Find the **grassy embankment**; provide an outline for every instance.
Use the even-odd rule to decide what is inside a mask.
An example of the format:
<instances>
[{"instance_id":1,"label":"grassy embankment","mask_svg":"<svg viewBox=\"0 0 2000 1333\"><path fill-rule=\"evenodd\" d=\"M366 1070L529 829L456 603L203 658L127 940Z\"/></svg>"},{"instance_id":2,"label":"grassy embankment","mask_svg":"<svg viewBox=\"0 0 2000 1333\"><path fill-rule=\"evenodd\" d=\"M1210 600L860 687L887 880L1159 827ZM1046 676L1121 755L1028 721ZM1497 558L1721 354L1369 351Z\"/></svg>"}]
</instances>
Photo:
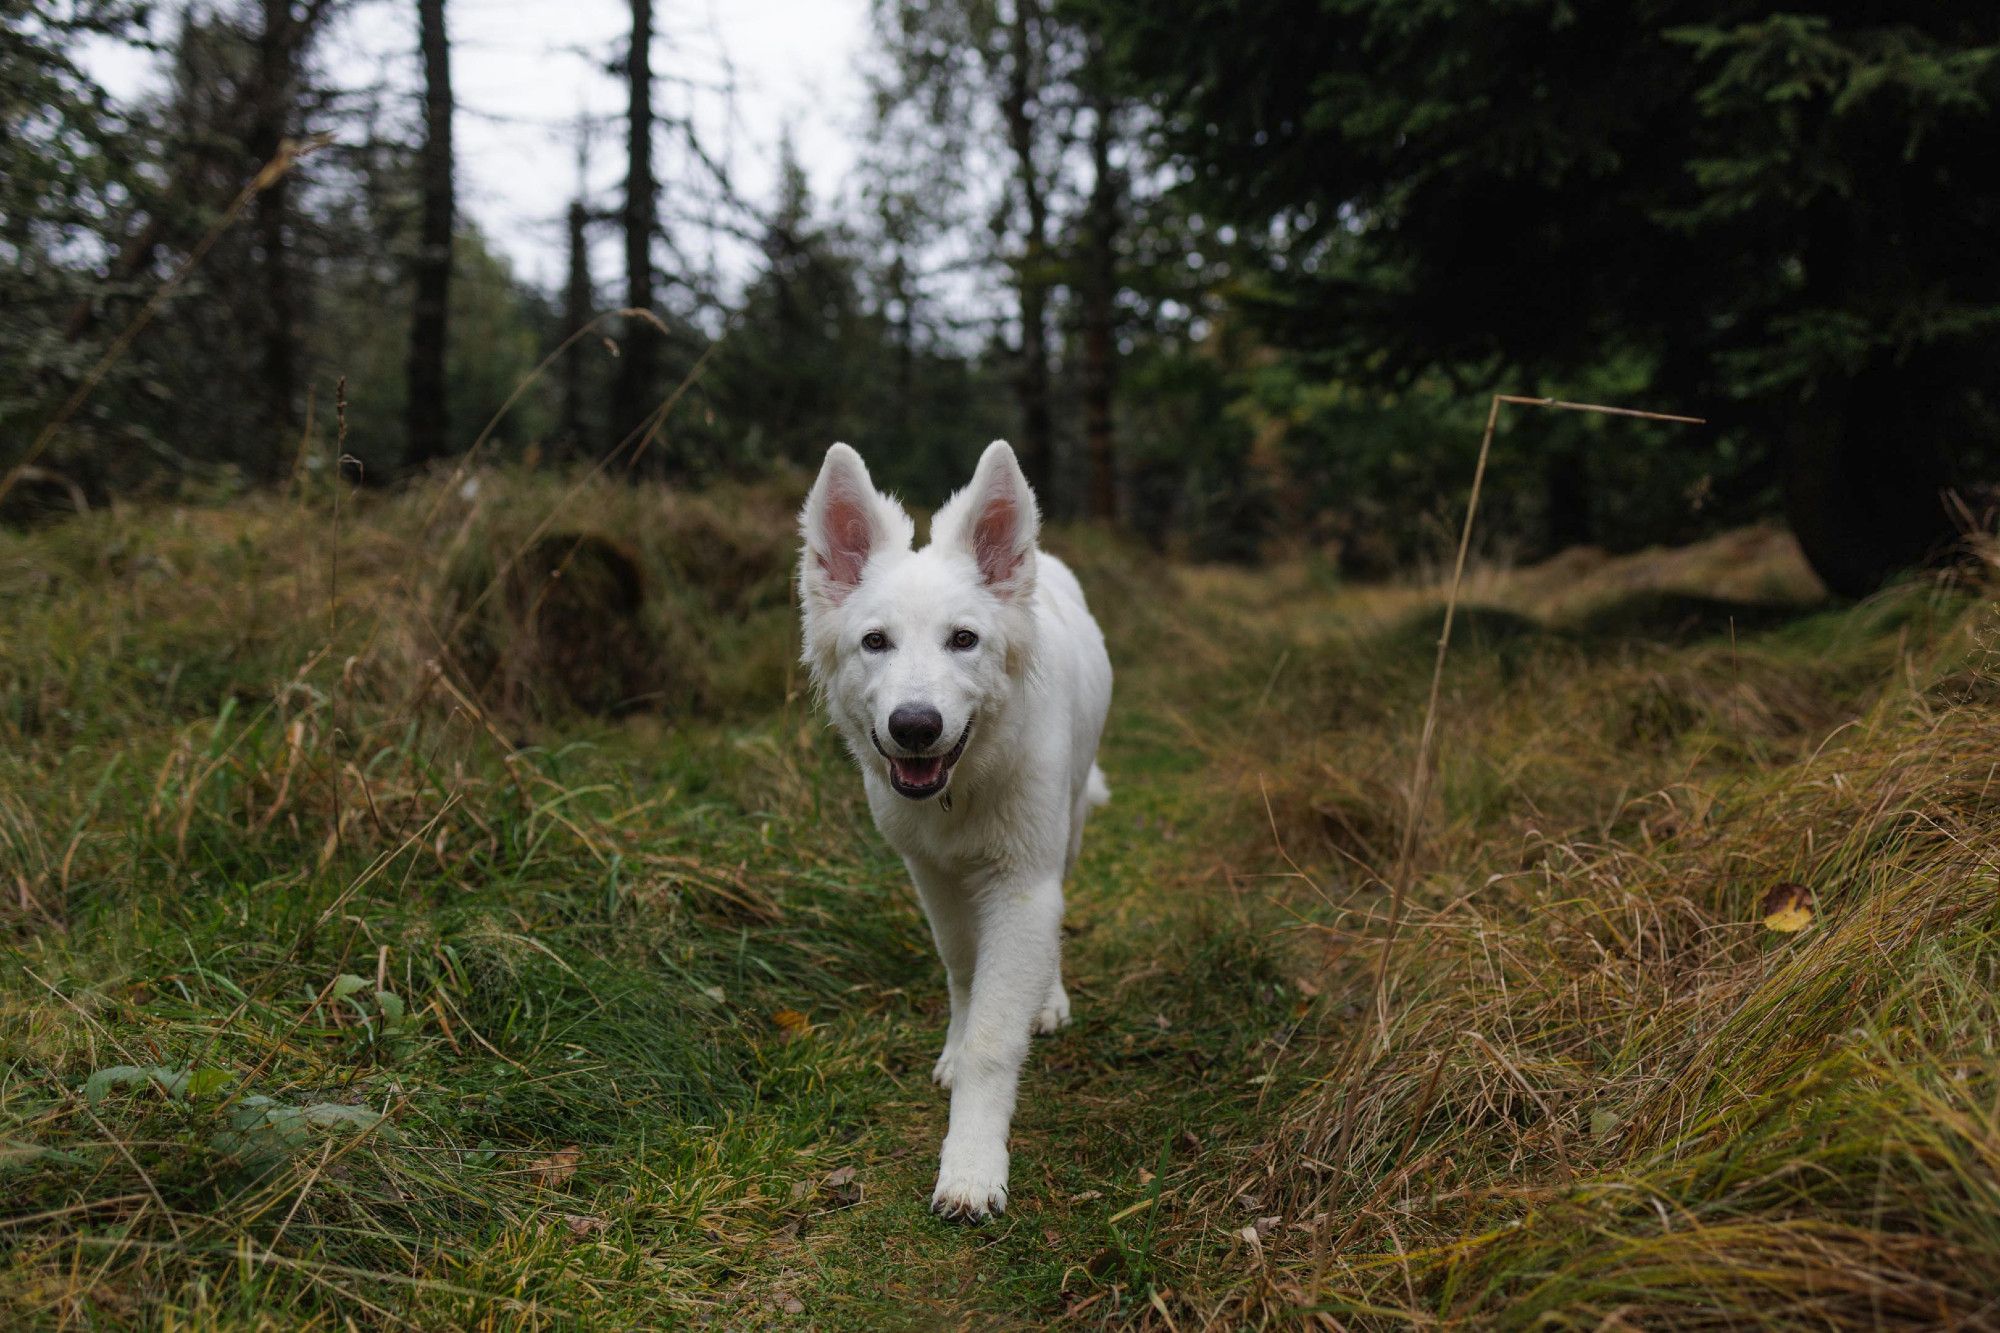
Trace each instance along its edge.
<instances>
[{"instance_id":1,"label":"grassy embankment","mask_svg":"<svg viewBox=\"0 0 2000 1333\"><path fill-rule=\"evenodd\" d=\"M786 500L587 489L556 517L622 542L591 569L528 544L555 488L492 476L477 496L329 497L96 515L0 543L0 1311L11 1326L897 1325L1536 1325L1993 1323L2000 1286L2000 921L1994 608L1974 593L1913 584L1858 608L1824 609L1782 539L1750 532L1683 552L1477 576L1447 672L1438 778L1380 1018L1375 974L1437 613L1424 589L1344 589L1309 569L1171 569L1086 533L1062 536L1110 633L1120 689L1104 760L1118 797L1087 841L1068 942L1076 1027L1037 1044L1018 1127L1012 1209L982 1230L945 1228L924 1211L945 1104L926 1076L943 1028L942 982L914 906L792 664ZM616 601L646 583L646 611L605 640L538 582L552 568ZM549 704L548 683L677 701L615 722L579 722ZM1760 902L1782 880L1811 887L1816 920L1796 935L1765 929Z\"/></svg>"}]
</instances>

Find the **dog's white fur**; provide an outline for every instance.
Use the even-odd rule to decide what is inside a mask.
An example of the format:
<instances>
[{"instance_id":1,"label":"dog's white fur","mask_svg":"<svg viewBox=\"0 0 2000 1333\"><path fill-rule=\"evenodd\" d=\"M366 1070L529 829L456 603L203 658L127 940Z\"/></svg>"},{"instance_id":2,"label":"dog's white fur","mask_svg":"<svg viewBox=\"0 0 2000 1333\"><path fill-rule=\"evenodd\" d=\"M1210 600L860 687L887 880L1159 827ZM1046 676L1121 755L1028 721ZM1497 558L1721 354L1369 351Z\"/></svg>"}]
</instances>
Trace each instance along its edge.
<instances>
[{"instance_id":1,"label":"dog's white fur","mask_svg":"<svg viewBox=\"0 0 2000 1333\"><path fill-rule=\"evenodd\" d=\"M1007 1204L1009 1128L1031 1032L1053 1032L1070 1019L1059 959L1064 880L1077 860L1086 813L1110 795L1094 759L1111 697L1112 672L1102 636L1071 570L1036 547L1039 523L1034 497L1008 444L996 441L983 453L971 482L935 514L928 546L913 550L914 525L899 503L876 490L859 455L845 444L832 445L801 515L800 590L806 660L835 726L857 761L877 827L906 862L945 965L950 996L950 1026L932 1077L951 1092L950 1116L931 1208L942 1216L977 1221ZM944 792L913 800L891 783L891 753L920 764L964 736L962 756L943 773ZM936 708L943 725L940 740L913 759L891 738L890 714L906 704Z\"/></svg>"}]
</instances>

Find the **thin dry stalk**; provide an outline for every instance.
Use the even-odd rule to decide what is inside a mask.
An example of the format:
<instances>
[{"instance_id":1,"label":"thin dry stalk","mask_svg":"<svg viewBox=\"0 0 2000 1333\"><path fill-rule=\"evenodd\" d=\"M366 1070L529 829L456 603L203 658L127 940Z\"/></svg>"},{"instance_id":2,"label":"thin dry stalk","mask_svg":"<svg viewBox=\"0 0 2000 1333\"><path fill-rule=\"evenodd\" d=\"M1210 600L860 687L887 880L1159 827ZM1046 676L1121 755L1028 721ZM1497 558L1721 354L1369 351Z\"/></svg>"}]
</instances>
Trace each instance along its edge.
<instances>
[{"instance_id":1,"label":"thin dry stalk","mask_svg":"<svg viewBox=\"0 0 2000 1333\"><path fill-rule=\"evenodd\" d=\"M457 616L446 635L438 636L441 642L453 642L496 589L500 586L517 563L548 531L569 502L609 469L612 463L629 450L630 456L625 461L628 469L636 466L656 439L678 403L696 383L722 339L710 343L670 395L644 421L557 498L549 511L499 566L486 585Z\"/></svg>"},{"instance_id":2,"label":"thin dry stalk","mask_svg":"<svg viewBox=\"0 0 2000 1333\"><path fill-rule=\"evenodd\" d=\"M1409 805L1392 880L1388 920L1378 959L1376 986L1378 1033L1383 1045L1388 1043L1389 963L1402 918L1433 771L1432 758L1442 677L1488 460L1503 403L1684 424L1707 424L1703 418L1555 399L1495 393L1492 398L1479 449L1437 646L1409 795Z\"/></svg>"},{"instance_id":3,"label":"thin dry stalk","mask_svg":"<svg viewBox=\"0 0 2000 1333\"><path fill-rule=\"evenodd\" d=\"M426 530L435 519L445 500L465 478L470 467L519 398L549 370L571 347L606 321L617 318L635 317L649 322L664 335L669 331L656 314L648 310L636 308L620 308L603 312L565 338L519 381L456 463L446 485L439 489L421 524ZM681 394L678 389L673 397L676 401Z\"/></svg>"},{"instance_id":4,"label":"thin dry stalk","mask_svg":"<svg viewBox=\"0 0 2000 1333\"><path fill-rule=\"evenodd\" d=\"M332 494L332 529L328 568L327 602L329 647L338 641L339 556L341 545L341 487L346 456L344 447L347 429L346 406L346 378L343 374L337 381L335 391L336 427L335 460ZM345 676L344 671L335 683L331 698L331 725L328 737L329 774L332 785L332 827L329 840L332 847L338 849L345 818L343 803L343 782L338 759L338 750L342 729L340 704Z\"/></svg>"}]
</instances>

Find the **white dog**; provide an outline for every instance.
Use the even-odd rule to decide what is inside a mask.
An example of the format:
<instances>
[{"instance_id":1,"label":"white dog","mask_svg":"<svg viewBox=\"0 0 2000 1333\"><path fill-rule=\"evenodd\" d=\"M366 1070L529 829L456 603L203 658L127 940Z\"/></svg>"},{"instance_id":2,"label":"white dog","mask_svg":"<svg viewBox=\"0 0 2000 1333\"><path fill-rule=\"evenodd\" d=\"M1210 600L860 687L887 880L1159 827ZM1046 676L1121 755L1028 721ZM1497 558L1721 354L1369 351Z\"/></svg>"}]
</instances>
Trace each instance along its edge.
<instances>
[{"instance_id":1,"label":"white dog","mask_svg":"<svg viewBox=\"0 0 2000 1333\"><path fill-rule=\"evenodd\" d=\"M1072 572L1039 549L1036 501L1008 444L996 441L983 453L970 484L936 513L927 547L913 550L914 525L899 503L877 492L859 455L844 443L831 446L801 516L800 588L806 661L836 727L859 764L875 824L906 862L947 972L951 1020L932 1078L951 1092L950 1116L931 1208L943 1217L974 1222L1005 1209L1009 1129L1031 1032L1053 1032L1070 1019L1059 960L1063 881L1077 860L1087 810L1110 797L1094 759L1110 701L1112 673L1104 642Z\"/></svg>"}]
</instances>

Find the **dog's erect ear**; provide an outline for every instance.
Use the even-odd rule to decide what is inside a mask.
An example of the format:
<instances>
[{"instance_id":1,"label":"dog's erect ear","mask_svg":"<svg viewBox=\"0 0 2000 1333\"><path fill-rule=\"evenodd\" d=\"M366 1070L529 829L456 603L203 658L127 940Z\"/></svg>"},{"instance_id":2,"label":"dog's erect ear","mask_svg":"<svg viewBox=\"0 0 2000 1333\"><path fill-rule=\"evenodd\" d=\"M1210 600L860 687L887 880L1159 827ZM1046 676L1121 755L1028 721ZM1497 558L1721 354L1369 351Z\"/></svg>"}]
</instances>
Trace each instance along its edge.
<instances>
[{"instance_id":1,"label":"dog's erect ear","mask_svg":"<svg viewBox=\"0 0 2000 1333\"><path fill-rule=\"evenodd\" d=\"M843 442L831 445L799 519L803 544L799 585L809 604L816 595L837 606L858 585L870 557L885 549L910 547L914 526L900 505L877 491L859 454Z\"/></svg>"},{"instance_id":2,"label":"dog's erect ear","mask_svg":"<svg viewBox=\"0 0 2000 1333\"><path fill-rule=\"evenodd\" d=\"M1039 525L1036 501L1011 447L1005 441L994 441L982 455L970 484L944 507L934 525L935 539L954 543L971 555L986 585L1005 598L1021 597L1034 585L1034 554Z\"/></svg>"}]
</instances>

